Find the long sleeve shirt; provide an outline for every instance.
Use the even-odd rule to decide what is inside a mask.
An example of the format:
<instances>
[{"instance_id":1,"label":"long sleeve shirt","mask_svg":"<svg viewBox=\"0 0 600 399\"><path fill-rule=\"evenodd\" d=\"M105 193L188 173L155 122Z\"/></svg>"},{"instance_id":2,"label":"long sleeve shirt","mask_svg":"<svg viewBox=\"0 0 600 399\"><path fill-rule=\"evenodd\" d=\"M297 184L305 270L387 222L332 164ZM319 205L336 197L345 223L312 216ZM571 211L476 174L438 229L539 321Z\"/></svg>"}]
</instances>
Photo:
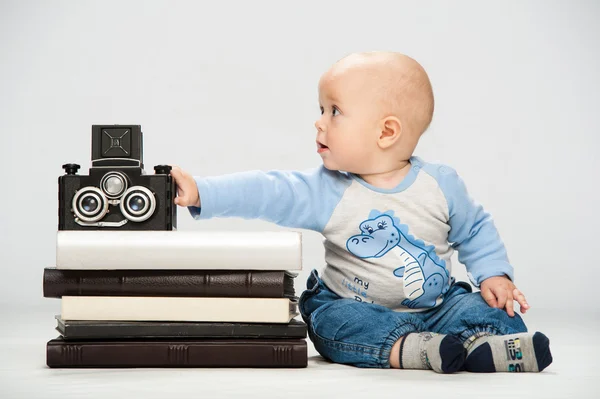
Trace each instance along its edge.
<instances>
[{"instance_id":1,"label":"long sleeve shirt","mask_svg":"<svg viewBox=\"0 0 600 399\"><path fill-rule=\"evenodd\" d=\"M488 277L505 275L514 281L513 268L508 260L506 250L490 215L470 197L464 183L455 170L447 165L428 163L417 157L410 157L411 168L399 185L391 189L373 187L356 174L328 170L322 166L307 171L252 171L207 178L195 177L202 208L189 207L191 215L197 219L220 217L260 218L286 227L308 229L319 232L324 236L325 264L321 277L326 286L341 297L382 305L397 311L421 311L440 305L453 279L451 275L451 255L457 249L459 261L465 265L471 282L477 286Z\"/></svg>"}]
</instances>

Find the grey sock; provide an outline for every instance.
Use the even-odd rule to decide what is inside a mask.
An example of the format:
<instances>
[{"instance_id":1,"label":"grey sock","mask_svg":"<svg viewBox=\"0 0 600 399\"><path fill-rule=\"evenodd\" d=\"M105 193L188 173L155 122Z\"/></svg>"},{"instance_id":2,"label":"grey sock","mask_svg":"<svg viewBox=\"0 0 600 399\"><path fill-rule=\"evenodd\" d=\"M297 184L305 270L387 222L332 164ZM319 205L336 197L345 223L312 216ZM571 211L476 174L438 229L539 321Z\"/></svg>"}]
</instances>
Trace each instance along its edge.
<instances>
[{"instance_id":1,"label":"grey sock","mask_svg":"<svg viewBox=\"0 0 600 399\"><path fill-rule=\"evenodd\" d=\"M458 338L453 336L427 332L420 333L410 333L405 336L400 346L400 368L407 369L432 369L439 373L451 373L461 369L465 361L466 351L463 345Z\"/></svg>"},{"instance_id":2,"label":"grey sock","mask_svg":"<svg viewBox=\"0 0 600 399\"><path fill-rule=\"evenodd\" d=\"M549 339L539 331L533 334L528 333L494 336L486 336L475 339L468 348L465 369L472 372L540 372L552 363L552 357L549 347Z\"/></svg>"}]
</instances>

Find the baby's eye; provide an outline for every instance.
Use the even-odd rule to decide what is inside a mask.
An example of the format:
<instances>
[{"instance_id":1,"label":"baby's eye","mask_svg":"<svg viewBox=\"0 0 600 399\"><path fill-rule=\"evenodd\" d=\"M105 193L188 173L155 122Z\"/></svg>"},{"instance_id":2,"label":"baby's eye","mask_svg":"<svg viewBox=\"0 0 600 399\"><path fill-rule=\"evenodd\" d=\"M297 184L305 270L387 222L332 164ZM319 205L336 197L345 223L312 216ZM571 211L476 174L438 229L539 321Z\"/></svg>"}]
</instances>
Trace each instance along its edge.
<instances>
[{"instance_id":1,"label":"baby's eye","mask_svg":"<svg viewBox=\"0 0 600 399\"><path fill-rule=\"evenodd\" d=\"M335 106L333 106L332 109L332 116L340 115L339 114L339 109Z\"/></svg>"},{"instance_id":2,"label":"baby's eye","mask_svg":"<svg viewBox=\"0 0 600 399\"><path fill-rule=\"evenodd\" d=\"M320 107L320 114L323 115L324 113L324 108L322 107Z\"/></svg>"}]
</instances>

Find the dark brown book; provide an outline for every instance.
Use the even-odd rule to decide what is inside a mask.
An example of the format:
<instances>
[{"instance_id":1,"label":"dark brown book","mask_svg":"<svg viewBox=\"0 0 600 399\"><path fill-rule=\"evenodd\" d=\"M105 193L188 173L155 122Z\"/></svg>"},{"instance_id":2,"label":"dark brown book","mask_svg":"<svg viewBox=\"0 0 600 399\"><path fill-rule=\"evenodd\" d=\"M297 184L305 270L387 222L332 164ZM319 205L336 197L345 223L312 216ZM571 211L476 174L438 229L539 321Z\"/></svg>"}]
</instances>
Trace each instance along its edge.
<instances>
[{"instance_id":1,"label":"dark brown book","mask_svg":"<svg viewBox=\"0 0 600 399\"><path fill-rule=\"evenodd\" d=\"M96 339L127 339L134 338L138 339L171 338L253 338L307 338L307 325L302 321L293 319L288 323L227 323L205 322L164 322L142 321L138 322L132 321L100 321L96 320L84 321L62 320L60 316L56 316L57 324L56 330L67 340Z\"/></svg>"},{"instance_id":2,"label":"dark brown book","mask_svg":"<svg viewBox=\"0 0 600 399\"><path fill-rule=\"evenodd\" d=\"M298 275L287 271L214 270L67 270L52 268L45 268L43 282L44 297L53 298L59 298L63 296L160 296L183 297L257 297L268 298L295 297L294 278Z\"/></svg>"},{"instance_id":3,"label":"dark brown book","mask_svg":"<svg viewBox=\"0 0 600 399\"><path fill-rule=\"evenodd\" d=\"M187 339L175 340L103 340L65 341L61 337L47 342L47 365L52 368L127 368L150 367L241 367L264 368L299 368L307 366L307 345L305 339L216 339L194 340Z\"/></svg>"}]
</instances>

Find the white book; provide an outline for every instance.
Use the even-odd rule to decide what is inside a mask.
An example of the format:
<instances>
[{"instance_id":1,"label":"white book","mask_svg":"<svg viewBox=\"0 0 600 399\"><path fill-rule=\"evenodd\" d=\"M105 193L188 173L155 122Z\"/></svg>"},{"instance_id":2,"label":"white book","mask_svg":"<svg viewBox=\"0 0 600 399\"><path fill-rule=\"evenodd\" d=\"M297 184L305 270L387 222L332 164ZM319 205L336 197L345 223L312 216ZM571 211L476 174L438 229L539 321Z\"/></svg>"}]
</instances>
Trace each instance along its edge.
<instances>
[{"instance_id":1,"label":"white book","mask_svg":"<svg viewBox=\"0 0 600 399\"><path fill-rule=\"evenodd\" d=\"M58 231L56 247L56 269L101 269L105 270L126 269L207 269L256 270L302 270L302 246L301 233L290 231L268 232L202 231L99 231Z\"/></svg>"},{"instance_id":2,"label":"white book","mask_svg":"<svg viewBox=\"0 0 600 399\"><path fill-rule=\"evenodd\" d=\"M297 301L287 298L250 298L228 297L129 297L107 296L63 296L61 300L61 319L66 320L137 321L159 321L257 323L287 323L298 314L297 307Z\"/></svg>"}]
</instances>

